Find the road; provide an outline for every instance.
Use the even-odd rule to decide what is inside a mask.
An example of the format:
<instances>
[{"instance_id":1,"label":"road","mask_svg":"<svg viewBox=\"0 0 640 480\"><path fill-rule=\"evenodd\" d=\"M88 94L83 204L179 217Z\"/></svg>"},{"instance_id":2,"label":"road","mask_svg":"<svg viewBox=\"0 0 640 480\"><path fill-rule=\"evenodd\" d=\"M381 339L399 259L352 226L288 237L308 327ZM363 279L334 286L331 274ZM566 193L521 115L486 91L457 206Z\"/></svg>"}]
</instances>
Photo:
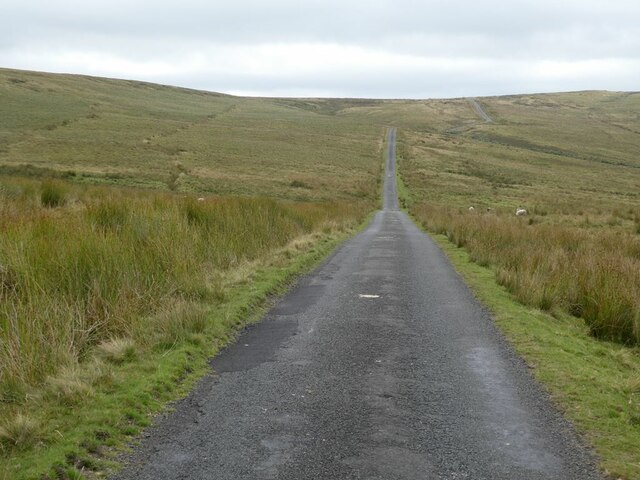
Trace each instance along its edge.
<instances>
[{"instance_id":1,"label":"road","mask_svg":"<svg viewBox=\"0 0 640 480\"><path fill-rule=\"evenodd\" d=\"M473 98L469 98L468 101L469 101L476 112L482 119L485 123L492 123L492 120L486 112L485 112L477 101L477 100Z\"/></svg>"},{"instance_id":2,"label":"road","mask_svg":"<svg viewBox=\"0 0 640 480\"><path fill-rule=\"evenodd\" d=\"M389 133L389 151L385 182L384 210L378 212L368 228L338 249L322 266L304 278L258 324L247 329L237 342L211 361L216 374L204 378L189 397L176 405L176 411L153 426L116 479L298 479L506 479L513 480L542 479L583 480L600 478L588 451L580 445L571 425L563 419L495 327L489 315L475 299L438 247L397 206L395 186L395 129Z\"/></svg>"}]
</instances>

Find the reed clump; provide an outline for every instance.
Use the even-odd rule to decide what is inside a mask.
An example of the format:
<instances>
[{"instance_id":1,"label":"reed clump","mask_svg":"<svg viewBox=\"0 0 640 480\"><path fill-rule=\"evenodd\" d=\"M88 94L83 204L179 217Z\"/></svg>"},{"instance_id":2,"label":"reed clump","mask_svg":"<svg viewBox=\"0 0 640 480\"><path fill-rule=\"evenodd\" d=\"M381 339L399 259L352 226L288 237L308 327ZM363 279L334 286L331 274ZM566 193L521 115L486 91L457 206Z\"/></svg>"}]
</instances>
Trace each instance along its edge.
<instances>
[{"instance_id":1,"label":"reed clump","mask_svg":"<svg viewBox=\"0 0 640 480\"><path fill-rule=\"evenodd\" d=\"M42 183L40 197L43 206L52 208L64 205L66 198L66 187L60 182L50 180Z\"/></svg>"},{"instance_id":2,"label":"reed clump","mask_svg":"<svg viewBox=\"0 0 640 480\"><path fill-rule=\"evenodd\" d=\"M4 419L0 425L0 452L26 449L32 447L40 441L43 437L40 423L36 419L24 414L19 413L11 418Z\"/></svg>"},{"instance_id":3,"label":"reed clump","mask_svg":"<svg viewBox=\"0 0 640 480\"><path fill-rule=\"evenodd\" d=\"M583 319L594 336L630 345L640 345L640 239L631 232L590 229L534 222L508 215L471 215L465 211L446 207L421 205L413 208L413 213L429 230L446 235L452 242L468 251L471 259L481 265L490 266L495 270L497 281L511 292L519 302L549 311L560 310Z\"/></svg>"}]
</instances>

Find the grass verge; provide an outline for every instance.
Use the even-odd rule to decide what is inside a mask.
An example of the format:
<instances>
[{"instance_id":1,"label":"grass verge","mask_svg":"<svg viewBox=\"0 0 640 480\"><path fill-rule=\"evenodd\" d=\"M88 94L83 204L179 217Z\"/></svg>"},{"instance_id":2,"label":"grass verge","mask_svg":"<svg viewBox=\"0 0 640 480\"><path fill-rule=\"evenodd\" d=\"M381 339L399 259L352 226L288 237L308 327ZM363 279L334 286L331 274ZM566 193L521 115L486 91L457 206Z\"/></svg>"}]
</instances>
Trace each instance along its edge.
<instances>
[{"instance_id":1,"label":"grass verge","mask_svg":"<svg viewBox=\"0 0 640 480\"><path fill-rule=\"evenodd\" d=\"M272 302L274 296L284 293L296 277L317 265L352 232L324 232L296 239L267 260L247 263L236 269L227 280L225 301L205 312L205 326L201 332L176 342L168 348L158 349L138 357L129 349L126 341L113 341L98 348L103 353L81 372L67 372L57 377L59 397L37 399L38 411L8 419L0 429L0 445L6 445L18 439L24 443L24 448L16 444L0 459L0 480L42 479L95 478L117 467L117 457L124 444L132 440L143 428L151 423L153 416L164 409L167 403L187 394L197 380L209 371L208 360L233 339L246 323L258 320ZM99 377L88 393L74 388L74 378L88 375Z\"/></svg>"}]
</instances>

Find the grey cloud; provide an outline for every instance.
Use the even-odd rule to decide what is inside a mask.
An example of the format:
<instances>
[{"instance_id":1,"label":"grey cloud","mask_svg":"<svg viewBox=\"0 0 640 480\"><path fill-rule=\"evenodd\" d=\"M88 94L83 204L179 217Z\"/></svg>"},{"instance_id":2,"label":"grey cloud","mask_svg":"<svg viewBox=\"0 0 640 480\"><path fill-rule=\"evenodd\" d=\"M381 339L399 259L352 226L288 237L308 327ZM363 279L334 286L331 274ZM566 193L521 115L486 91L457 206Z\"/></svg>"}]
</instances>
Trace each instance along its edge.
<instances>
[{"instance_id":1,"label":"grey cloud","mask_svg":"<svg viewBox=\"0 0 640 480\"><path fill-rule=\"evenodd\" d=\"M397 0L359 1L241 0L233 2L187 0L182 2L114 0L107 2L67 0L47 1L26 0L3 6L4 25L0 33L0 65L37 69L49 65L63 70L65 54L109 55L130 63L160 62L171 65L190 55L202 55L206 62L221 61L215 52L238 47L271 44L303 44L328 43L397 55L415 57L416 61L435 59L469 61L475 59L494 65L490 70L440 71L404 66L405 70L396 74L375 70L376 79L369 78L371 71L342 71L325 64L324 71L307 74L237 71L233 75L216 72L216 80L206 79L210 72L163 75L155 74L146 79L219 90L279 92L306 90L339 92L360 96L438 96L493 93L526 90L590 88L616 88L633 85L640 76L640 4L635 0L570 0L506 1ZM592 77L550 78L528 76L522 62L622 59L637 65L628 78ZM87 66L83 72L127 76L130 72L90 71Z\"/></svg>"},{"instance_id":2,"label":"grey cloud","mask_svg":"<svg viewBox=\"0 0 640 480\"><path fill-rule=\"evenodd\" d=\"M25 38L39 33L68 32L83 34L123 35L160 38L173 35L215 42L245 43L283 41L330 41L357 44L361 42L369 44L404 35L424 34L486 36L515 39L532 35L537 32L560 31L580 25L602 28L608 26L630 28L636 27L640 8L635 2L551 2L543 0L535 2L473 1L452 2L448 0L355 2L328 0L324 2L274 1L217 2L187 1L176 4L172 2L66 2L62 1L14 3L6 8L4 17L13 20L8 22L12 37Z\"/></svg>"}]
</instances>

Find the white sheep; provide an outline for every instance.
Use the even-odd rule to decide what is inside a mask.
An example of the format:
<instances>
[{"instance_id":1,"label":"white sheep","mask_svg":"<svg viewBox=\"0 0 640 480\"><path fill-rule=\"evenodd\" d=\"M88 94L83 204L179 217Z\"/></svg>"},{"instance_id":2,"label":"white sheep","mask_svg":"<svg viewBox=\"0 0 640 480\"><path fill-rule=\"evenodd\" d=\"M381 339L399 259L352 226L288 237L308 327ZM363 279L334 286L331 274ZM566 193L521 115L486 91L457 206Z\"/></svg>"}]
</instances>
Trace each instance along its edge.
<instances>
[{"instance_id":1,"label":"white sheep","mask_svg":"<svg viewBox=\"0 0 640 480\"><path fill-rule=\"evenodd\" d=\"M197 199L199 202L203 202L205 199L204 197L200 197Z\"/></svg>"},{"instance_id":2,"label":"white sheep","mask_svg":"<svg viewBox=\"0 0 640 480\"><path fill-rule=\"evenodd\" d=\"M472 213L475 211L475 208L472 206L470 206L468 210L471 214Z\"/></svg>"},{"instance_id":3,"label":"white sheep","mask_svg":"<svg viewBox=\"0 0 640 480\"><path fill-rule=\"evenodd\" d=\"M516 216L526 216L528 212L527 211L527 210L521 207L518 207L515 212Z\"/></svg>"}]
</instances>

